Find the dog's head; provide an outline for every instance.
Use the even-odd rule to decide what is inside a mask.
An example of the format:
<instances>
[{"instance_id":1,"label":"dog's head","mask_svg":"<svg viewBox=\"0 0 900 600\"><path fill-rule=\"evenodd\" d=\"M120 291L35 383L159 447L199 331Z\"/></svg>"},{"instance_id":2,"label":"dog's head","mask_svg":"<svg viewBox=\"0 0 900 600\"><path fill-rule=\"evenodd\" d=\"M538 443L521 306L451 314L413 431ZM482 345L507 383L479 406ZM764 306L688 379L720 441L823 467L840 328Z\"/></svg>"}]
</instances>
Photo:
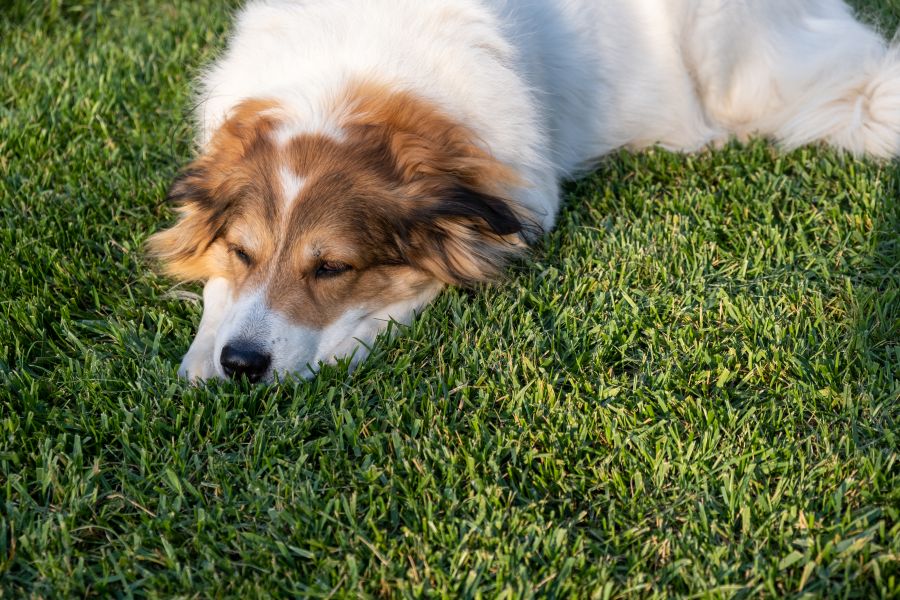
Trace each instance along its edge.
<instances>
[{"instance_id":1,"label":"dog's head","mask_svg":"<svg viewBox=\"0 0 900 600\"><path fill-rule=\"evenodd\" d=\"M477 146L469 131L410 94L390 93L370 86L357 89L334 108L341 125L327 134L304 129L274 101L256 100L241 102L213 135L202 156L187 167L171 186L169 198L177 204L181 219L173 227L150 238L150 248L164 263L168 273L182 280L226 279L233 297L217 331L211 362L217 376L247 375L252 380L272 378L275 373L312 376L318 364L349 356L357 363L390 320L405 322L446 284L469 285L496 277L509 257L523 249L522 220L503 192L516 183L510 171Z\"/></svg>"}]
</instances>

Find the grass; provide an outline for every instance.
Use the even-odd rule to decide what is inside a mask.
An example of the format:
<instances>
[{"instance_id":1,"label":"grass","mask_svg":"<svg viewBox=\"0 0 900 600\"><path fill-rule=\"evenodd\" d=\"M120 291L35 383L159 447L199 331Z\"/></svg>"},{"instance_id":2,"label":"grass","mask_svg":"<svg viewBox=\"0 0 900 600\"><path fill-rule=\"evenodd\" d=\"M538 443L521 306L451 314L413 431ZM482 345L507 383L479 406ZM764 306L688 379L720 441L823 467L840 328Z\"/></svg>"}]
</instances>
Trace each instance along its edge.
<instances>
[{"instance_id":1,"label":"grass","mask_svg":"<svg viewBox=\"0 0 900 600\"><path fill-rule=\"evenodd\" d=\"M379 344L371 358L354 374L328 367L315 381L255 388L226 382L190 388L174 372L200 317L200 307L152 269L141 248L148 235L174 218L161 199L169 179L190 156L189 80L223 42L229 11L218 2L145 2L3 4L0 28L0 596L355 596L530 597L900 597L900 169L808 148L784 155L761 143L686 157L659 151L611 156L593 175L569 186L559 225L500 286L446 293L410 328ZM859 2L863 12L893 28L900 13L896 3Z\"/></svg>"}]
</instances>

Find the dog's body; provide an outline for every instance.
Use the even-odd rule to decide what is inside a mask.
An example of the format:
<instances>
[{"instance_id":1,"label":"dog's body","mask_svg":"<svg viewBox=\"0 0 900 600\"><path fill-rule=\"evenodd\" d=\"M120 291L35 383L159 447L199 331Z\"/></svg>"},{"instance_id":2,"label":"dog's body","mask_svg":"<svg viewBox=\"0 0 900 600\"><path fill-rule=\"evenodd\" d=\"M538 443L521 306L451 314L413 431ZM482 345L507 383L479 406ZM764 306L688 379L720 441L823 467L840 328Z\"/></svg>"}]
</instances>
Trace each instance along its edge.
<instances>
[{"instance_id":1,"label":"dog's body","mask_svg":"<svg viewBox=\"0 0 900 600\"><path fill-rule=\"evenodd\" d=\"M390 319L406 322L446 284L466 284L491 279L507 259L553 225L559 205L559 181L576 175L612 149L656 146L691 151L735 137L764 136L790 147L821 140L856 155L891 157L900 155L900 52L855 19L841 0L314 0L294 1L251 2L241 13L227 52L203 76L199 107L201 157L174 184L171 195L182 204L182 222L153 239L152 246L181 278L206 280L204 317L180 372L191 379L244 374L254 380L290 372L311 376L318 363L352 355L356 364Z\"/></svg>"}]
</instances>

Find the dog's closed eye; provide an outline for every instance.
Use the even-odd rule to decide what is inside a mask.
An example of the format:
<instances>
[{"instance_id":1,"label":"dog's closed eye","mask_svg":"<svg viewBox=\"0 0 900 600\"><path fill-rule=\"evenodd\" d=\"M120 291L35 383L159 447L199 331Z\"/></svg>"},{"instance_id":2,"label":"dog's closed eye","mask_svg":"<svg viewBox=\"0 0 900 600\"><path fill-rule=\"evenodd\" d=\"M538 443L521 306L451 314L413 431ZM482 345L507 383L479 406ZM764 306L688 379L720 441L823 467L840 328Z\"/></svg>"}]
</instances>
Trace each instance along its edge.
<instances>
[{"instance_id":1,"label":"dog's closed eye","mask_svg":"<svg viewBox=\"0 0 900 600\"><path fill-rule=\"evenodd\" d=\"M336 277L353 269L352 266L338 261L323 261L318 265L316 272L316 276L320 278L329 278Z\"/></svg>"},{"instance_id":2,"label":"dog's closed eye","mask_svg":"<svg viewBox=\"0 0 900 600\"><path fill-rule=\"evenodd\" d=\"M247 267L251 267L254 265L254 261L250 254L243 248L239 246L233 244L229 246L229 251L241 262Z\"/></svg>"}]
</instances>

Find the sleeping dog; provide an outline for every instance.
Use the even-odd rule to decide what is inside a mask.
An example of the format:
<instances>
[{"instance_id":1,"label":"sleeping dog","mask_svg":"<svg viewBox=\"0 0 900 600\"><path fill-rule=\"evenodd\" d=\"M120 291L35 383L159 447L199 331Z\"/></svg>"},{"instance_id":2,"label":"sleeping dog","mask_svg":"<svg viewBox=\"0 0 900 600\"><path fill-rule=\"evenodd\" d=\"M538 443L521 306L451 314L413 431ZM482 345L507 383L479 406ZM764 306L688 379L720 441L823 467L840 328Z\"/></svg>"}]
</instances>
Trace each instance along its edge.
<instances>
[{"instance_id":1,"label":"sleeping dog","mask_svg":"<svg viewBox=\"0 0 900 600\"><path fill-rule=\"evenodd\" d=\"M892 157L900 153L900 51L855 18L842 0L255 0L241 10L225 53L201 75L197 116L199 156L176 178L168 194L180 213L176 225L151 237L150 247L174 278L205 281L203 314L198 332L178 371L189 379L241 377L263 382L288 373L310 378L321 364L347 357L356 365L391 320L406 323L447 285L470 285L497 277L508 261L555 224L561 180L577 176L611 150L655 146L690 152L734 138L767 137L787 148L820 141L856 155Z\"/></svg>"}]
</instances>

